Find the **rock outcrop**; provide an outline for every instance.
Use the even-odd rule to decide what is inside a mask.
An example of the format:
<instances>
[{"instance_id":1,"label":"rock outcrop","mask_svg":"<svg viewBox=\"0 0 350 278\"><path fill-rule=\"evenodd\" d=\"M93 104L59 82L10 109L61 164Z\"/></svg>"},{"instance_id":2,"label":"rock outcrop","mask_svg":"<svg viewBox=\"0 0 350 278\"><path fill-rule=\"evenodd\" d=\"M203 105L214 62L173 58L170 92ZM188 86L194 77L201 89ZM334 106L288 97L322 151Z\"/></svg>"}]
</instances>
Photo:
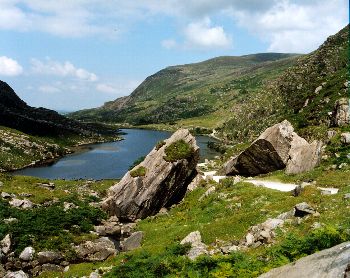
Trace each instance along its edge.
<instances>
[{"instance_id":1,"label":"rock outcrop","mask_svg":"<svg viewBox=\"0 0 350 278\"><path fill-rule=\"evenodd\" d=\"M300 259L292 263L272 270L258 277L261 278L286 278L284 277L293 278L344 278L349 277L350 273L349 265L350 263L350 242L344 243L308 256Z\"/></svg>"},{"instance_id":2,"label":"rock outcrop","mask_svg":"<svg viewBox=\"0 0 350 278\"><path fill-rule=\"evenodd\" d=\"M345 126L350 124L350 118L349 103L349 99L345 98L340 98L342 99L337 100L333 111L331 125L334 126L339 126L337 127Z\"/></svg>"},{"instance_id":3,"label":"rock outcrop","mask_svg":"<svg viewBox=\"0 0 350 278\"><path fill-rule=\"evenodd\" d=\"M196 168L199 158L199 148L196 143L195 137L192 136L189 131L185 129L181 129L176 132L168 139L158 144L146 157L140 164L126 174L119 183L110 188L108 194L108 198L103 201L102 208L110 214L116 216L123 221L141 219L151 215L155 215L162 207L169 207L182 199L186 192L188 185L197 174ZM170 150L177 153L177 148L174 148L179 142L190 151L186 151L186 157L179 157L179 159L168 159Z\"/></svg>"},{"instance_id":4,"label":"rock outcrop","mask_svg":"<svg viewBox=\"0 0 350 278\"><path fill-rule=\"evenodd\" d=\"M313 169L319 162L321 150L321 143L316 141L310 144L307 141L296 134L291 123L286 120L269 128L264 131L257 140L256 140L245 150L238 155L227 162L224 167L226 175L234 175L253 176L286 168L286 173L299 173Z\"/></svg>"}]
</instances>

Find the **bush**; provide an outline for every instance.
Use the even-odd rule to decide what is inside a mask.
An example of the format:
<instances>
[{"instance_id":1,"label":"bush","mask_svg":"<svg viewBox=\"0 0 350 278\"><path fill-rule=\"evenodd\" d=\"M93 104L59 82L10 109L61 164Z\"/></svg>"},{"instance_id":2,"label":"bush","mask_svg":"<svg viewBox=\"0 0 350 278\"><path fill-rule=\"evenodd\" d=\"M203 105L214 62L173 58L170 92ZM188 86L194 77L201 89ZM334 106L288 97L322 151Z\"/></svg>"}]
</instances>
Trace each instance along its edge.
<instances>
[{"instance_id":1,"label":"bush","mask_svg":"<svg viewBox=\"0 0 350 278\"><path fill-rule=\"evenodd\" d=\"M0 215L1 219L11 217L17 218L19 222L15 222L8 225L0 223L0 238L4 237L6 233L11 233L12 245L17 254L23 250L26 246L32 246L40 250L44 249L59 250L63 251L71 248L70 245L74 239L74 235L78 236L83 233L87 233L92 230L94 225L98 224L102 219L106 218L106 214L99 209L83 204L78 208L71 209L67 211L64 211L62 203L48 207L40 207L29 210L23 210L12 208L6 203L2 201L0 203Z\"/></svg>"},{"instance_id":2,"label":"bush","mask_svg":"<svg viewBox=\"0 0 350 278\"><path fill-rule=\"evenodd\" d=\"M130 175L134 178L144 176L146 175L146 168L142 166L140 166L134 170L130 172Z\"/></svg>"},{"instance_id":3,"label":"bush","mask_svg":"<svg viewBox=\"0 0 350 278\"><path fill-rule=\"evenodd\" d=\"M169 162L173 162L184 159L188 159L193 155L194 151L193 147L189 144L187 143L183 140L178 140L170 145L165 149L165 153L166 155L164 159Z\"/></svg>"}]
</instances>

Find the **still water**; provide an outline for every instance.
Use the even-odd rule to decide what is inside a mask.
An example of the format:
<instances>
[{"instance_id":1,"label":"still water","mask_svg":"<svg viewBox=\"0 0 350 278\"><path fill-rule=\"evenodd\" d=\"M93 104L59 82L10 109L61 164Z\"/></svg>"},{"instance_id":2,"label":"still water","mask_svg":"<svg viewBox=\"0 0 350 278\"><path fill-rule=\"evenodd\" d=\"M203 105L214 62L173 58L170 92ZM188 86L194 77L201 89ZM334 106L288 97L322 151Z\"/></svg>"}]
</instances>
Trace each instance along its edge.
<instances>
[{"instance_id":1,"label":"still water","mask_svg":"<svg viewBox=\"0 0 350 278\"><path fill-rule=\"evenodd\" d=\"M125 174L136 159L149 153L158 141L168 138L171 134L170 132L138 129L122 129L121 131L127 134L123 136L125 140L114 142L88 145L85 151L65 156L51 165L32 168L28 168L14 172L15 175L33 176L50 179L119 179ZM197 144L200 148L201 160L213 158L218 153L207 147L207 142L216 140L209 137L203 136L196 136Z\"/></svg>"}]
</instances>

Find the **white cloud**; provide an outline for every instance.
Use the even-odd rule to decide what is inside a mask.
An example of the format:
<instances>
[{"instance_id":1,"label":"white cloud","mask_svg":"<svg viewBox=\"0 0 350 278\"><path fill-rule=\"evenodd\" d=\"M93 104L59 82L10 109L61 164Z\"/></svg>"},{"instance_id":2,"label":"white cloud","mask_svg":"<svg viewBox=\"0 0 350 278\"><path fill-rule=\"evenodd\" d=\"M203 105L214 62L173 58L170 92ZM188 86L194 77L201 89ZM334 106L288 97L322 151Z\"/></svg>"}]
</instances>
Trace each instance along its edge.
<instances>
[{"instance_id":1,"label":"white cloud","mask_svg":"<svg viewBox=\"0 0 350 278\"><path fill-rule=\"evenodd\" d=\"M36 59L32 59L31 62L32 66L32 70L34 73L46 75L52 75L64 77L71 77L76 78L82 80L94 82L98 80L97 75L82 68L78 68L74 66L71 62L67 61L62 63L57 61L52 60L48 58L44 61Z\"/></svg>"},{"instance_id":2,"label":"white cloud","mask_svg":"<svg viewBox=\"0 0 350 278\"><path fill-rule=\"evenodd\" d=\"M5 56L0 56L0 75L9 76L17 76L23 73L23 69L21 65L15 60L12 59Z\"/></svg>"},{"instance_id":3,"label":"white cloud","mask_svg":"<svg viewBox=\"0 0 350 278\"><path fill-rule=\"evenodd\" d=\"M222 26L212 26L211 22L209 18L205 18L204 20L198 21L190 24L185 28L184 33L186 41L185 42L185 46L191 48L209 49L224 48L230 48L232 45L232 41L230 37L226 34Z\"/></svg>"},{"instance_id":4,"label":"white cloud","mask_svg":"<svg viewBox=\"0 0 350 278\"><path fill-rule=\"evenodd\" d=\"M284 0L275 4L267 10L262 12L253 11L236 11L232 10L231 14L241 27L248 29L269 44L268 51L283 52L295 52L302 53L309 52L316 49L328 36L335 33L345 26L348 22L348 2L344 0L311 1L313 3L290 1L292 0Z\"/></svg>"}]
</instances>

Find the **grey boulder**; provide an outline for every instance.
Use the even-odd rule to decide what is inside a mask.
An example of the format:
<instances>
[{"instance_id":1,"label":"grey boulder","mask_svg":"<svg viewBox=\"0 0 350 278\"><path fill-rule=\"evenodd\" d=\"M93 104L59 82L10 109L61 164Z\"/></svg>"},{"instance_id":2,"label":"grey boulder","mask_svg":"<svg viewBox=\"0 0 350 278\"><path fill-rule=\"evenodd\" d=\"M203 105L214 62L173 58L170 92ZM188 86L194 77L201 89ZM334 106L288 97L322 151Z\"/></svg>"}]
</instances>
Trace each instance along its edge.
<instances>
[{"instance_id":1,"label":"grey boulder","mask_svg":"<svg viewBox=\"0 0 350 278\"><path fill-rule=\"evenodd\" d=\"M289 264L272 270L258 277L260 278L286 278L284 277L292 278L343 278L350 277L350 242L346 242L328 249L316 253L300 259L295 262Z\"/></svg>"},{"instance_id":2,"label":"grey boulder","mask_svg":"<svg viewBox=\"0 0 350 278\"><path fill-rule=\"evenodd\" d=\"M84 261L94 262L99 261L103 261L109 257L114 255L117 254L117 251L114 244L110 239L106 237L103 237L93 241L87 241L74 248L75 251L79 260Z\"/></svg>"},{"instance_id":3,"label":"grey boulder","mask_svg":"<svg viewBox=\"0 0 350 278\"><path fill-rule=\"evenodd\" d=\"M102 208L111 215L114 215L124 221L133 221L137 219L142 219L149 216L157 214L161 208L170 206L182 200L186 192L188 186L196 175L196 166L199 160L199 148L196 143L195 137L191 135L187 129L181 129L176 132L168 139L154 148L140 164L126 174L119 183L113 186L109 189L108 196L102 203ZM165 152L166 148L181 140L185 141L192 149L191 155L185 159L181 159L176 161L167 161ZM143 168L144 173L138 176L132 175L136 170Z\"/></svg>"},{"instance_id":4,"label":"grey boulder","mask_svg":"<svg viewBox=\"0 0 350 278\"><path fill-rule=\"evenodd\" d=\"M139 231L131 234L130 237L126 238L125 240L121 242L121 247L122 251L130 251L138 248L141 247L141 243L144 235L143 232Z\"/></svg>"},{"instance_id":5,"label":"grey boulder","mask_svg":"<svg viewBox=\"0 0 350 278\"><path fill-rule=\"evenodd\" d=\"M345 98L342 98L336 101L332 115L332 120L331 125L334 126L345 126L350 124L350 120L349 103L349 99Z\"/></svg>"},{"instance_id":6,"label":"grey boulder","mask_svg":"<svg viewBox=\"0 0 350 278\"><path fill-rule=\"evenodd\" d=\"M286 173L294 174L308 171L314 168L320 162L322 144L316 141L310 144L307 141L296 134L293 127L289 121L285 120L284 121L273 126L267 129L245 150L235 157L231 159L225 164L224 168L226 175L232 175L253 176L279 170L286 168Z\"/></svg>"}]
</instances>

